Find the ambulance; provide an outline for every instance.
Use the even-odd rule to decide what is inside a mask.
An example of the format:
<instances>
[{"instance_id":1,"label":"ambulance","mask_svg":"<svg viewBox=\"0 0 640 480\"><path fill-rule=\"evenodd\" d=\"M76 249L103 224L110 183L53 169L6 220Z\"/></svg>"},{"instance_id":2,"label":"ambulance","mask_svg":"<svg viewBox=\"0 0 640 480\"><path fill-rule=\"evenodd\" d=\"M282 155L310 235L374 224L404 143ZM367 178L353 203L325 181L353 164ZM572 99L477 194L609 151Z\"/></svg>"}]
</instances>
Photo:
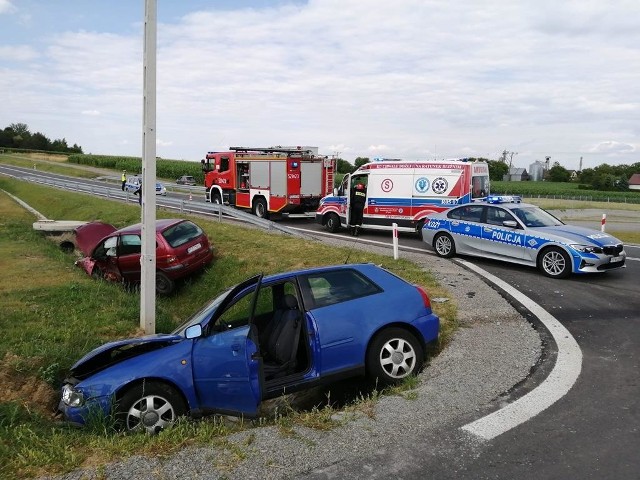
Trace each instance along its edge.
<instances>
[{"instance_id":1,"label":"ambulance","mask_svg":"<svg viewBox=\"0 0 640 480\"><path fill-rule=\"evenodd\" d=\"M384 159L365 164L351 174L345 175L340 186L334 190L333 195L322 198L316 213L316 222L324 226L331 232L336 232L341 228L351 228L351 202L352 194L357 185L364 185L366 190L366 199L361 228L376 230L392 230L394 222L398 227L398 231L420 233L425 220L430 214L443 211L456 205L484 199L489 193L489 170L487 162L469 161L464 159L433 161L421 161L387 160Z\"/></svg>"}]
</instances>

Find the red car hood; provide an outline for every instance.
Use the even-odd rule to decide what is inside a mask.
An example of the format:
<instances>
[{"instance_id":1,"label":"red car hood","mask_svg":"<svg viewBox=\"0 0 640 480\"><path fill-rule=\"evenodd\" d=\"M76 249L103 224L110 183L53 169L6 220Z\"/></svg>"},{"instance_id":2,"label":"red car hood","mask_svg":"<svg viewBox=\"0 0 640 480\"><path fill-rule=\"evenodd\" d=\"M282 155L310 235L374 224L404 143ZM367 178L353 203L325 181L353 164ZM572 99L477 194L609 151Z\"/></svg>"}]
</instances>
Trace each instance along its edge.
<instances>
[{"instance_id":1,"label":"red car hood","mask_svg":"<svg viewBox=\"0 0 640 480\"><path fill-rule=\"evenodd\" d=\"M91 222L76 228L74 231L75 235L76 243L81 252L86 256L90 256L95 247L96 247L103 238L117 230L113 225L108 224L101 222Z\"/></svg>"}]
</instances>

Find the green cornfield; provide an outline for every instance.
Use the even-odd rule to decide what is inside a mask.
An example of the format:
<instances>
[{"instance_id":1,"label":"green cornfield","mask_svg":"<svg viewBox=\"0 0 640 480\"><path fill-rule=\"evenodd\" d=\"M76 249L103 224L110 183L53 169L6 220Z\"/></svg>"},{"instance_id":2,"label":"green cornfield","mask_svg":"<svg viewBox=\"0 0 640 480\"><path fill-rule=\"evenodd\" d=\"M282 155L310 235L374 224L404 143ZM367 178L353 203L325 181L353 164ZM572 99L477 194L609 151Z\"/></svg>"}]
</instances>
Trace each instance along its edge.
<instances>
[{"instance_id":1,"label":"green cornfield","mask_svg":"<svg viewBox=\"0 0 640 480\"><path fill-rule=\"evenodd\" d=\"M554 182L541 182L527 181L523 182L513 181L491 181L491 194L519 195L530 198L547 198L571 200L598 201L628 203L640 203L640 191L605 191L591 190L582 185L576 183Z\"/></svg>"},{"instance_id":2,"label":"green cornfield","mask_svg":"<svg viewBox=\"0 0 640 480\"><path fill-rule=\"evenodd\" d=\"M108 169L118 170L125 170L131 174L142 173L142 157L100 155L78 154L73 154L68 157L68 162L76 164ZM166 179L175 179L183 175L189 175L193 176L198 184L204 184L204 176L199 162L174 160L156 159L156 177Z\"/></svg>"}]
</instances>

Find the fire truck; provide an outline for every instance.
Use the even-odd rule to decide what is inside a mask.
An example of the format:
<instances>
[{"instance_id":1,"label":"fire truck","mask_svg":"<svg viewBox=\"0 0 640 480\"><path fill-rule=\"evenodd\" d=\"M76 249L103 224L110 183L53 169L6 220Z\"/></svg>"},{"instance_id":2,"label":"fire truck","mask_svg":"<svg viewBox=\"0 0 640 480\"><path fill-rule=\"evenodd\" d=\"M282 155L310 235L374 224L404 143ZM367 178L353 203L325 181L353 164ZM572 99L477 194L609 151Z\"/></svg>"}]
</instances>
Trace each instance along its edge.
<instances>
[{"instance_id":1,"label":"fire truck","mask_svg":"<svg viewBox=\"0 0 640 480\"><path fill-rule=\"evenodd\" d=\"M201 161L205 179L206 202L220 203L251 211L260 218L267 218L274 214L302 214L315 211L319 205L320 199L333 191L335 167L335 159L317 155L317 148L283 147L260 148L230 147L229 151L221 152L208 152L205 159Z\"/></svg>"},{"instance_id":2,"label":"fire truck","mask_svg":"<svg viewBox=\"0 0 640 480\"><path fill-rule=\"evenodd\" d=\"M331 232L336 232L342 227L352 227L351 214L351 197L356 185L366 190L366 200L362 217L362 228L381 230L391 230L393 222L397 224L399 231L420 233L423 223L430 213L440 212L458 204L466 203L486 197L489 193L489 171L487 163L461 160L425 161L411 161L382 159L363 165L353 173L344 177L340 186L333 195L323 198L316 213L316 222L322 224Z\"/></svg>"}]
</instances>

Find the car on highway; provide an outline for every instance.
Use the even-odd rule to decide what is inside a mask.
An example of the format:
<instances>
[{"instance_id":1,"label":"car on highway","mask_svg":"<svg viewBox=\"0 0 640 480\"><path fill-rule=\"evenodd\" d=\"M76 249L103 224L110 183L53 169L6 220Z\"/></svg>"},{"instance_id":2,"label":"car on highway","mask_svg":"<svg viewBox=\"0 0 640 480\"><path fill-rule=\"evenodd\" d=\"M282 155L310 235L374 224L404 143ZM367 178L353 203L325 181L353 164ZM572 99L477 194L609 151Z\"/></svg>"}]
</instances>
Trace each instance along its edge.
<instances>
[{"instance_id":1,"label":"car on highway","mask_svg":"<svg viewBox=\"0 0 640 480\"><path fill-rule=\"evenodd\" d=\"M182 185L186 185L195 186L196 182L193 176L188 175L184 175L176 179L176 184Z\"/></svg>"},{"instance_id":2,"label":"car on highway","mask_svg":"<svg viewBox=\"0 0 640 480\"><path fill-rule=\"evenodd\" d=\"M138 176L127 177L124 187L124 191L127 192L136 194L140 188L142 184L142 178ZM161 195L166 196L167 192L166 188L164 184L160 182L156 182L156 195Z\"/></svg>"},{"instance_id":3,"label":"car on highway","mask_svg":"<svg viewBox=\"0 0 640 480\"><path fill-rule=\"evenodd\" d=\"M90 222L75 229L75 244L85 256L75 263L92 277L127 284L138 284L141 279L141 223L119 229L101 222ZM179 219L161 219L156 221L156 290L159 294L167 295L173 292L176 286L176 281L200 271L213 261L213 249L207 236L199 226L189 220Z\"/></svg>"},{"instance_id":4,"label":"car on highway","mask_svg":"<svg viewBox=\"0 0 640 480\"><path fill-rule=\"evenodd\" d=\"M208 413L256 416L262 400L344 378L366 375L381 385L393 384L419 372L423 364L427 344L438 340L439 318L432 311L427 291L373 264L345 264L281 273L269 276L256 275L220 293L173 332L110 342L91 351L73 365L62 389L59 410L67 421L81 425L97 415L111 416L121 428L155 433L174 422L181 415L199 416Z\"/></svg>"},{"instance_id":5,"label":"car on highway","mask_svg":"<svg viewBox=\"0 0 640 480\"><path fill-rule=\"evenodd\" d=\"M604 232L565 224L548 212L534 205L522 203L520 197L492 195L480 202L469 203L451 208L443 212L429 215L423 226L422 235L424 242L441 257L450 258L457 254L475 256L533 266L539 268L544 275L554 278L565 278L572 274L602 272L625 267L626 255L623 244L620 240Z\"/></svg>"}]
</instances>

